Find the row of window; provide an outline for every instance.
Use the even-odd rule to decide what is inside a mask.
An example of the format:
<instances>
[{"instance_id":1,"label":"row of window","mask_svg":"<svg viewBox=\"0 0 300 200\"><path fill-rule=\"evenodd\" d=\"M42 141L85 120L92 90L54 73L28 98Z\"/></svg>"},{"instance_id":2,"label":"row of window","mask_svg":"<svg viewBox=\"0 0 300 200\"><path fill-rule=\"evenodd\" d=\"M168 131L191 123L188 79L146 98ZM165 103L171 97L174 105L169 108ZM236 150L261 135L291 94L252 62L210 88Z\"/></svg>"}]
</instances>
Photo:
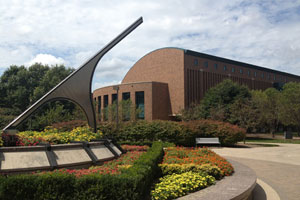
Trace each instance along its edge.
<instances>
[{"instance_id":1,"label":"row of window","mask_svg":"<svg viewBox=\"0 0 300 200\"><path fill-rule=\"evenodd\" d=\"M137 117L140 119L144 119L144 91L138 91L140 92L135 92L135 98L136 108L137 108L139 112ZM107 120L107 115L106 110L108 106L109 102L108 101L108 95L103 95L103 107L105 112L104 115L104 120ZM97 106L98 110L97 110L99 115L101 116L101 111L102 105L101 96L97 96L99 97L96 99L95 97L95 101L97 100ZM126 100L130 99L130 92L126 92L122 93L122 100ZM118 99L118 95L115 93L116 94L112 94L111 98L112 102L111 101L112 105ZM130 114L128 115L128 113L126 118L130 118Z\"/></svg>"},{"instance_id":2,"label":"row of window","mask_svg":"<svg viewBox=\"0 0 300 200\"><path fill-rule=\"evenodd\" d=\"M244 71L242 68L236 70L233 66L231 69L232 74L233 73L237 72L236 71L241 74L246 73L248 76L252 76L252 74L250 70L245 70L245 73ZM287 78L276 77L276 75L273 75L273 79L275 81L283 81L287 82ZM260 75L261 78L265 78L269 80L271 80L272 79L271 77L272 75L268 74L265 76L266 75L262 72ZM205 67L203 68L208 68L208 61L204 61L203 66ZM229 70L228 66L224 65L223 66L223 71L229 71ZM197 66L199 65L198 60L199 59L194 59L194 65ZM218 65L216 62L214 65L214 69L217 70L219 66ZM258 77L258 73L255 71L254 70L253 75L254 77Z\"/></svg>"}]
</instances>

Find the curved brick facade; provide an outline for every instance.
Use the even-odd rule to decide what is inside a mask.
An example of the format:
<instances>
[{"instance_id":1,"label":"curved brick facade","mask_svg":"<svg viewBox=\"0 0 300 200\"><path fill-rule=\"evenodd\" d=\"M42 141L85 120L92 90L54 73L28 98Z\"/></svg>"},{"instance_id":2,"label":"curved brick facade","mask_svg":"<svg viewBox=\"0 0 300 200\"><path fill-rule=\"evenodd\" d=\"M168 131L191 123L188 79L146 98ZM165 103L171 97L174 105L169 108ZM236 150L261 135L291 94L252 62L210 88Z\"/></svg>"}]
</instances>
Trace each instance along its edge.
<instances>
[{"instance_id":1,"label":"curved brick facade","mask_svg":"<svg viewBox=\"0 0 300 200\"><path fill-rule=\"evenodd\" d=\"M145 117L146 120L160 119L168 119L180 112L180 110L187 107L193 103L199 103L208 89L219 83L224 79L229 78L238 83L246 85L251 89L265 89L271 87L277 87L282 85L287 82L300 80L299 76L294 75L269 69L249 64L218 57L183 49L175 48L163 48L151 52L143 57L135 63L125 76L122 82L119 86L119 100L122 100L122 92L130 92L130 97L133 103L135 102L135 92L144 91ZM115 92L112 86L96 89L93 94L96 100L100 97L107 95L110 100ZM109 104L113 101L109 100ZM102 108L104 104L101 102Z\"/></svg>"}]
</instances>

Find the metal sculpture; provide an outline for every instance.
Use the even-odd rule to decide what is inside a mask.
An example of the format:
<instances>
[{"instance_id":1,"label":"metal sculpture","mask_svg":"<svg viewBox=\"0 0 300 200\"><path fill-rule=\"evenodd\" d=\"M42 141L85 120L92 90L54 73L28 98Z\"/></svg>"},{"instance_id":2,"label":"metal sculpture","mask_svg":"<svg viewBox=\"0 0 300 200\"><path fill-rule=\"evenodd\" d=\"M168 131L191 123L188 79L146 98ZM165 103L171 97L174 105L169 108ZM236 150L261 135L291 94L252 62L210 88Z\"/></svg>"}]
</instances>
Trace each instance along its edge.
<instances>
[{"instance_id":1,"label":"metal sculpture","mask_svg":"<svg viewBox=\"0 0 300 200\"><path fill-rule=\"evenodd\" d=\"M19 124L25 120L39 108L46 103L52 101L65 99L75 103L80 106L86 115L89 126L93 128L96 133L96 120L91 89L93 75L96 67L101 58L111 49L142 23L143 21L142 17L137 20L120 34L92 57L85 63L75 71L72 73L31 106L9 124L2 130L5 132L9 132L9 130L14 130Z\"/></svg>"}]
</instances>

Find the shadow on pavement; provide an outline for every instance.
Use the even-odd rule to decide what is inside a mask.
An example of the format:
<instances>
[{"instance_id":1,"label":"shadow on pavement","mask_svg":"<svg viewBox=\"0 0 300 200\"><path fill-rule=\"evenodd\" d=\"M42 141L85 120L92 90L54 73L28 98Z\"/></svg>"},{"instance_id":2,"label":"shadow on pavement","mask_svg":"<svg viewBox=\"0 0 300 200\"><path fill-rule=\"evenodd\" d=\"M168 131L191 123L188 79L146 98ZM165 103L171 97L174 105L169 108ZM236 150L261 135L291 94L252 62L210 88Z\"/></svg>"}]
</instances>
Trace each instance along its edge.
<instances>
[{"instance_id":1,"label":"shadow on pavement","mask_svg":"<svg viewBox=\"0 0 300 200\"><path fill-rule=\"evenodd\" d=\"M262 187L258 184L257 183L253 191L253 200L267 200L267 197L265 192Z\"/></svg>"}]
</instances>

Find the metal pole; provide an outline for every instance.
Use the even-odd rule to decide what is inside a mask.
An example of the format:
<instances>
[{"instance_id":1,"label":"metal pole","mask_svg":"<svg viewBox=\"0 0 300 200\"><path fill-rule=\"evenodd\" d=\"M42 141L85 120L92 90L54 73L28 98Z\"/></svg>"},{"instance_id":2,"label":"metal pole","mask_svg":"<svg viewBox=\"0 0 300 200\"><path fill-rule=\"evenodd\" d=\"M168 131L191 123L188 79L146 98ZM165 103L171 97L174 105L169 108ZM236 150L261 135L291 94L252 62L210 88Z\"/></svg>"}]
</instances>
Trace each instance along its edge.
<instances>
[{"instance_id":1,"label":"metal pole","mask_svg":"<svg viewBox=\"0 0 300 200\"><path fill-rule=\"evenodd\" d=\"M119 110L118 106L119 102L118 104L119 99L118 101L119 95L119 86L117 89L117 96L116 109L116 116L117 114L116 119L116 124L117 122L116 126L117 124L117 131L118 129L119 119L118 110Z\"/></svg>"}]
</instances>

